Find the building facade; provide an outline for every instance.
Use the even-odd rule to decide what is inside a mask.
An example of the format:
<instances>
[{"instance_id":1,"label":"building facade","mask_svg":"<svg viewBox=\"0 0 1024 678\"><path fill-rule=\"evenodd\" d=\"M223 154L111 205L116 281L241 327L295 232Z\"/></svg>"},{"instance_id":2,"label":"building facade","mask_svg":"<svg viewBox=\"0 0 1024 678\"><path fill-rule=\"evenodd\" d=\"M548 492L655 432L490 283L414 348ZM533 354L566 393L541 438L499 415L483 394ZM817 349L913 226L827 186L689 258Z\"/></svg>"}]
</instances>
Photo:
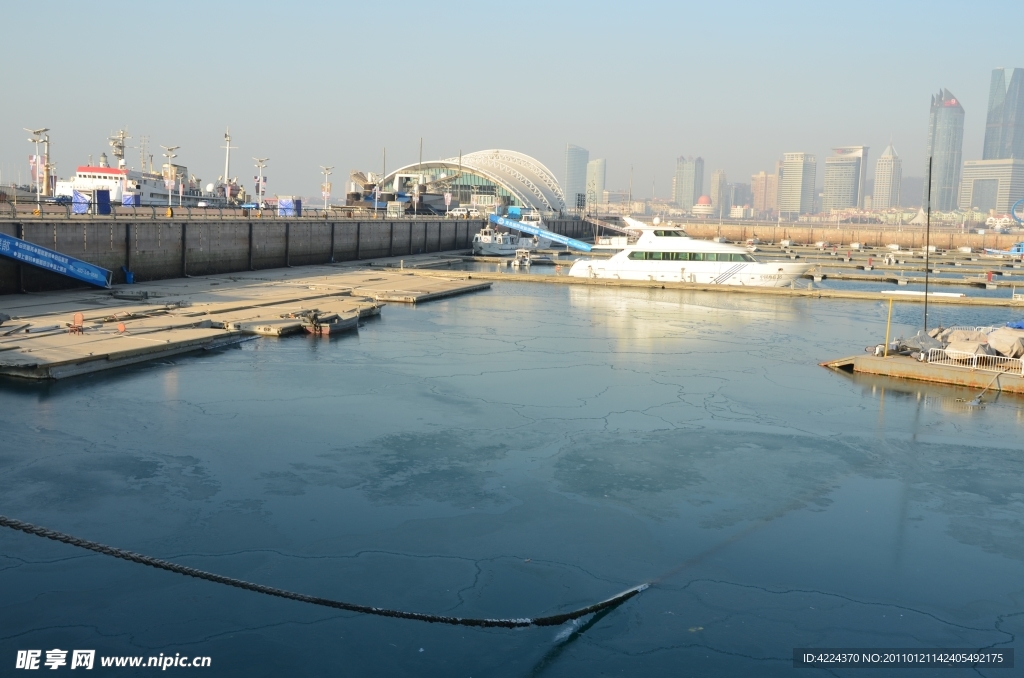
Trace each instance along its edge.
<instances>
[{"instance_id":1,"label":"building facade","mask_svg":"<svg viewBox=\"0 0 1024 678\"><path fill-rule=\"evenodd\" d=\"M711 173L710 195L713 211L713 215L720 217L728 216L731 205L729 198L729 189L726 174L724 170L716 170Z\"/></svg>"},{"instance_id":2,"label":"building facade","mask_svg":"<svg viewBox=\"0 0 1024 678\"><path fill-rule=\"evenodd\" d=\"M589 161L589 151L581 147L567 143L565 161L564 190L564 197L567 208L571 211L584 208L586 204L586 183L587 165Z\"/></svg>"},{"instance_id":3,"label":"building facade","mask_svg":"<svg viewBox=\"0 0 1024 678\"><path fill-rule=\"evenodd\" d=\"M901 160L890 142L876 164L872 205L872 209L890 209L900 206L902 173L902 167Z\"/></svg>"},{"instance_id":4,"label":"building facade","mask_svg":"<svg viewBox=\"0 0 1024 678\"><path fill-rule=\"evenodd\" d=\"M965 161L964 166L959 201L960 210L974 209L984 213L994 210L998 214L1008 214L1013 204L1018 200L1024 199L1024 159L1010 158L1006 159Z\"/></svg>"},{"instance_id":5,"label":"building facade","mask_svg":"<svg viewBox=\"0 0 1024 678\"><path fill-rule=\"evenodd\" d=\"M777 210L778 202L778 167L775 173L768 173L763 171L751 176L751 193L752 199L751 206L755 213L766 214Z\"/></svg>"},{"instance_id":6,"label":"building facade","mask_svg":"<svg viewBox=\"0 0 1024 678\"><path fill-rule=\"evenodd\" d=\"M816 157L811 154L800 152L784 154L782 163L779 169L778 190L778 212L785 218L794 219L802 214L808 214L814 212L816 172L817 168Z\"/></svg>"},{"instance_id":7,"label":"building facade","mask_svg":"<svg viewBox=\"0 0 1024 678\"><path fill-rule=\"evenodd\" d=\"M675 182L676 205L689 212L703 193L704 160L700 157L695 158L681 156L677 160Z\"/></svg>"},{"instance_id":8,"label":"building facade","mask_svg":"<svg viewBox=\"0 0 1024 678\"><path fill-rule=\"evenodd\" d=\"M983 156L984 160L1006 159L1011 158L1024 159L1024 68L1002 68L993 70L990 89Z\"/></svg>"},{"instance_id":9,"label":"building facade","mask_svg":"<svg viewBox=\"0 0 1024 678\"><path fill-rule=\"evenodd\" d=\"M606 185L606 159L596 159L588 162L586 166L586 184L585 186L586 196L587 207L595 206L601 203Z\"/></svg>"},{"instance_id":10,"label":"building facade","mask_svg":"<svg viewBox=\"0 0 1024 678\"><path fill-rule=\"evenodd\" d=\"M931 209L939 211L951 211L956 209L958 203L962 158L964 110L960 103L948 89L944 89L932 96L929 120L927 154L932 162L930 181L926 164L925 171L926 180L924 188L923 205L929 209L928 199L929 185L931 192Z\"/></svg>"},{"instance_id":11,"label":"building facade","mask_svg":"<svg viewBox=\"0 0 1024 678\"><path fill-rule=\"evenodd\" d=\"M868 146L852 146L833 148L834 155L826 159L822 207L822 212L829 213L833 210L840 210L863 207L864 187L866 183Z\"/></svg>"}]
</instances>

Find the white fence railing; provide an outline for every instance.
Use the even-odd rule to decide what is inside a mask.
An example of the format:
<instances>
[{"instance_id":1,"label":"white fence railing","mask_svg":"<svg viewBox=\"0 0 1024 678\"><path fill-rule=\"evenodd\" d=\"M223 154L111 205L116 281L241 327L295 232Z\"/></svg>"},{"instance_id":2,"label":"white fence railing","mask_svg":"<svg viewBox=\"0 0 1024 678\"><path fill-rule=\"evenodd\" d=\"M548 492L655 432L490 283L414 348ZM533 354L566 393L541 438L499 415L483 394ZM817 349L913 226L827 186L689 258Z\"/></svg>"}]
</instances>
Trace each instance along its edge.
<instances>
[{"instance_id":1,"label":"white fence railing","mask_svg":"<svg viewBox=\"0 0 1024 678\"><path fill-rule=\"evenodd\" d=\"M988 333L998 328L994 326L952 326L945 329L948 331L953 331L960 330L974 332L981 332Z\"/></svg>"},{"instance_id":2,"label":"white fence railing","mask_svg":"<svg viewBox=\"0 0 1024 678\"><path fill-rule=\"evenodd\" d=\"M1010 358L1002 356L982 355L946 349L933 348L928 351L927 362L933 364L993 372L1004 372L1024 376L1024 360L1017 358Z\"/></svg>"}]
</instances>

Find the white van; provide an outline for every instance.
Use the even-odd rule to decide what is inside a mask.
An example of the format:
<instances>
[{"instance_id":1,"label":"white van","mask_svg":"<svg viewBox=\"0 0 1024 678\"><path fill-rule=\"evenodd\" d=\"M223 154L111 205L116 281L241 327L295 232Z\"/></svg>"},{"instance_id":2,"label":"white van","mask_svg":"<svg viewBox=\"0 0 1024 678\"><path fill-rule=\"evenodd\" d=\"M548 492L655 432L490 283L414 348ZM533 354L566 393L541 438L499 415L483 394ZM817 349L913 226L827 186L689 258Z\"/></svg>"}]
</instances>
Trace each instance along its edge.
<instances>
[{"instance_id":1,"label":"white van","mask_svg":"<svg viewBox=\"0 0 1024 678\"><path fill-rule=\"evenodd\" d=\"M468 212L466 208L461 207L457 207L449 211L447 215L450 218L464 218L468 216Z\"/></svg>"}]
</instances>

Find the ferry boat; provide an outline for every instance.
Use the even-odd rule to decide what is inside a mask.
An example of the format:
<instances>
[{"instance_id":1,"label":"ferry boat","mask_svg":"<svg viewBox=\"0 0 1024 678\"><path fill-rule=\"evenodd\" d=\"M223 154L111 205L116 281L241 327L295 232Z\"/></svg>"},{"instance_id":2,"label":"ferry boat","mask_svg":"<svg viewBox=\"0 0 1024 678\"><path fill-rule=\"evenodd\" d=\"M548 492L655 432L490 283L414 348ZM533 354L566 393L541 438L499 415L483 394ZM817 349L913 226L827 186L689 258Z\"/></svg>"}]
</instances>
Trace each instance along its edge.
<instances>
[{"instance_id":1,"label":"ferry boat","mask_svg":"<svg viewBox=\"0 0 1024 678\"><path fill-rule=\"evenodd\" d=\"M69 180L56 182L55 196L71 198L75 192L88 193L97 190L108 190L111 203L118 205L167 207L165 206L213 207L227 205L223 194L211 191L203 191L196 183L195 179L178 176L177 180L168 181L163 174L128 169L122 159L117 167L109 167L103 155L98 165L77 166L76 176Z\"/></svg>"},{"instance_id":2,"label":"ferry boat","mask_svg":"<svg viewBox=\"0 0 1024 678\"><path fill-rule=\"evenodd\" d=\"M631 227L642 233L637 240L606 260L579 259L573 264L568 275L575 277L673 282L770 287L789 286L813 266L806 263L758 261L744 247L723 243L693 239L682 228L659 225L651 226L632 219L626 218Z\"/></svg>"}]
</instances>

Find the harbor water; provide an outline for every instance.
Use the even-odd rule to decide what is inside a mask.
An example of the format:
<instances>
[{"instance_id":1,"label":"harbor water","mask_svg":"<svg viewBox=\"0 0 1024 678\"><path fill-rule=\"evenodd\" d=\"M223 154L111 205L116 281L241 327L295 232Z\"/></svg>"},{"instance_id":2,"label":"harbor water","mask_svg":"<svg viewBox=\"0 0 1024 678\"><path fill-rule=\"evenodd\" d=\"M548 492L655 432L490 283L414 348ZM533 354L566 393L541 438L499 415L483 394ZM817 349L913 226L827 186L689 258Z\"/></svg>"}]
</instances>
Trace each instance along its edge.
<instances>
[{"instance_id":1,"label":"harbor water","mask_svg":"<svg viewBox=\"0 0 1024 678\"><path fill-rule=\"evenodd\" d=\"M796 647L901 648L1007 648L1024 630L1024 496L1020 488L1024 399L989 393L983 407L968 407L962 393L921 384L850 377L817 366L884 340L887 308L879 303L522 283L511 278L488 291L412 307L389 305L355 334L324 339L302 336L251 341L232 348L53 383L0 383L0 514L221 575L351 603L466 617L533 617L582 607L644 582L652 587L608 612L558 628L474 629L360 615L283 600L145 567L9 530L0 531L0 659L9 670L19 649L93 649L101 656L211 656L213 676L790 676ZM1019 319L1007 308L934 308L932 324L988 325ZM920 304L895 304L894 334L912 335L920 324ZM1020 670L944 669L943 676L1013 675ZM96 669L98 674L134 675L131 669ZM871 675L905 675L905 670L875 669Z\"/></svg>"}]
</instances>

